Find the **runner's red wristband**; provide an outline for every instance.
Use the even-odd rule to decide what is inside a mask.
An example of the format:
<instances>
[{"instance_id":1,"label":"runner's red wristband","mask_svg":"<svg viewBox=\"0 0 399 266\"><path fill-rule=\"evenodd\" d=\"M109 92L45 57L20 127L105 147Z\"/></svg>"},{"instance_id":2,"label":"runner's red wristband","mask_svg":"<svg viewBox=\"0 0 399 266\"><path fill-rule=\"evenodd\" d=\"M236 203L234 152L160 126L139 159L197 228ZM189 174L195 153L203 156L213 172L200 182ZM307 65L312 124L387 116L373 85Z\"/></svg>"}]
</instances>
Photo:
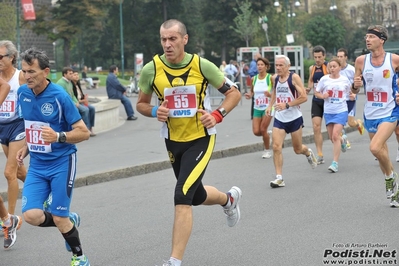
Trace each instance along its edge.
<instances>
[{"instance_id":1,"label":"runner's red wristband","mask_svg":"<svg viewBox=\"0 0 399 266\"><path fill-rule=\"evenodd\" d=\"M216 110L212 112L211 115L215 118L216 122L217 123L221 123L223 121L223 117L218 110Z\"/></svg>"}]
</instances>

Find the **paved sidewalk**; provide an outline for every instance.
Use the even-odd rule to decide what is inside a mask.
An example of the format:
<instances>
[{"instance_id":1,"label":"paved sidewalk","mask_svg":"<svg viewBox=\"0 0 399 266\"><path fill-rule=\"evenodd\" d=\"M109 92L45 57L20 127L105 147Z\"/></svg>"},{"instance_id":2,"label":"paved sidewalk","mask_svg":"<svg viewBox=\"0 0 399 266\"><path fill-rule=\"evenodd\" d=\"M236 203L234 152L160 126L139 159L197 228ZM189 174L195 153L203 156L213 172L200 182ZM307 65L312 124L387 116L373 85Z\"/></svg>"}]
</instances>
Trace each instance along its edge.
<instances>
[{"instance_id":1,"label":"paved sidewalk","mask_svg":"<svg viewBox=\"0 0 399 266\"><path fill-rule=\"evenodd\" d=\"M134 121L125 121L126 114L121 103L120 114L122 123L118 128L98 134L87 141L77 144L78 150L78 159L76 187L114 180L133 176L165 169L170 167L163 139L160 136L160 123L154 118L148 118L141 115L137 112L135 107L138 95L134 95L131 100L138 119ZM263 147L261 138L253 135L252 130L252 122L250 118L250 101L243 98L242 102L217 126L218 134L213 158L219 158L253 152L259 152L259 160L261 160L261 153ZM304 143L313 143L313 138L310 111L312 95L308 95L308 101L301 106L303 114L305 127L303 129ZM86 90L90 97L101 96L106 96L105 86L98 89ZM0 194L5 197L7 189L6 178L0 179ZM365 95L359 95L358 112L360 118ZM5 156L0 154L0 172L4 173ZM290 146L290 135L286 135L285 148ZM325 141L327 138L323 120L323 134ZM29 159L25 158L25 164L28 165Z\"/></svg>"}]
</instances>

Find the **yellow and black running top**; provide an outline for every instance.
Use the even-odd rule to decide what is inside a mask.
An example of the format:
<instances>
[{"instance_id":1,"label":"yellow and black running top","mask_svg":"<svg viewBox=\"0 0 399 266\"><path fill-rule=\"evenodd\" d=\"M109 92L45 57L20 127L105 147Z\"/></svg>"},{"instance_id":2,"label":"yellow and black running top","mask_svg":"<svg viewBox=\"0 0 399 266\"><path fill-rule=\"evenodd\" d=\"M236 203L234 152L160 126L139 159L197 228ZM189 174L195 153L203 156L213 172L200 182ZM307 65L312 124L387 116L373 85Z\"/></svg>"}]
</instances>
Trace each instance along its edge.
<instances>
[{"instance_id":1,"label":"yellow and black running top","mask_svg":"<svg viewBox=\"0 0 399 266\"><path fill-rule=\"evenodd\" d=\"M216 134L216 128L207 129L203 126L199 118L202 115L196 111L202 109L211 112L211 107L209 95L209 90L215 88L209 88L207 84L211 83L216 87L221 85L224 80L224 76L214 64L205 59L201 58L197 55L186 54L185 58L181 64L171 66L166 64L163 57L158 55L154 56L153 61L154 74L151 88L156 94L161 104L164 101L168 99L169 117L161 130L162 137L179 142L185 142L194 140L212 134ZM144 90L143 93L149 93Z\"/></svg>"}]
</instances>

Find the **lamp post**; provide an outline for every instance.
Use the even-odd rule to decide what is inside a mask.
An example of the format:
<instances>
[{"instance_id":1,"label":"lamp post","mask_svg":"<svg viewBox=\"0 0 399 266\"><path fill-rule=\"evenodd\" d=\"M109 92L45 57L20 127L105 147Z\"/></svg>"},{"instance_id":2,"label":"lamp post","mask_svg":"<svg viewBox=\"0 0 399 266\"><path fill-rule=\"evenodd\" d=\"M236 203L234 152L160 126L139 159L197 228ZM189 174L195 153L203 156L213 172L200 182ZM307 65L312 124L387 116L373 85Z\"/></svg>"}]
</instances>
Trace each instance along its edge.
<instances>
[{"instance_id":1,"label":"lamp post","mask_svg":"<svg viewBox=\"0 0 399 266\"><path fill-rule=\"evenodd\" d=\"M385 26L387 29L389 33L390 29L394 30L395 26L396 26L394 20L393 21L394 15L393 8L390 4L388 7L388 17L386 21L385 22Z\"/></svg>"},{"instance_id":2,"label":"lamp post","mask_svg":"<svg viewBox=\"0 0 399 266\"><path fill-rule=\"evenodd\" d=\"M292 3L288 0L284 0L284 9L286 10L287 14L286 32L288 35L289 33L289 29L290 31L292 27L291 23L290 18L292 18L296 16L295 12L292 11ZM301 4L298 0L294 2L294 6L297 7L299 7ZM277 0L274 2L274 6L277 7L281 6L280 5L279 1ZM290 28L289 26L290 24Z\"/></svg>"},{"instance_id":3,"label":"lamp post","mask_svg":"<svg viewBox=\"0 0 399 266\"><path fill-rule=\"evenodd\" d=\"M330 10L333 14L334 20L335 18L335 10L337 10L337 5L335 4L335 0L331 0L331 4L329 8ZM336 55L336 48L334 45L334 55Z\"/></svg>"},{"instance_id":4,"label":"lamp post","mask_svg":"<svg viewBox=\"0 0 399 266\"><path fill-rule=\"evenodd\" d=\"M259 22L262 26L263 30L264 30L266 35L266 40L269 47L270 45L268 34L268 23L267 25L268 19L266 15L262 17L259 17Z\"/></svg>"},{"instance_id":5,"label":"lamp post","mask_svg":"<svg viewBox=\"0 0 399 266\"><path fill-rule=\"evenodd\" d=\"M17 65L18 69L21 69L21 60L19 55L20 53L20 0L17 0L16 3L16 37L18 56L17 61Z\"/></svg>"},{"instance_id":6,"label":"lamp post","mask_svg":"<svg viewBox=\"0 0 399 266\"><path fill-rule=\"evenodd\" d=\"M56 46L56 42L57 41L53 42L53 46L54 60L54 68L56 71L57 67L57 57Z\"/></svg>"},{"instance_id":7,"label":"lamp post","mask_svg":"<svg viewBox=\"0 0 399 266\"><path fill-rule=\"evenodd\" d=\"M120 0L119 6L120 8L120 30L121 48L121 64L122 74L122 78L124 78L124 47L123 42L124 44L123 33L123 21L122 6L123 0Z\"/></svg>"},{"instance_id":8,"label":"lamp post","mask_svg":"<svg viewBox=\"0 0 399 266\"><path fill-rule=\"evenodd\" d=\"M336 11L337 7L335 3L335 0L331 0L331 4L329 9L334 12L335 9Z\"/></svg>"}]
</instances>

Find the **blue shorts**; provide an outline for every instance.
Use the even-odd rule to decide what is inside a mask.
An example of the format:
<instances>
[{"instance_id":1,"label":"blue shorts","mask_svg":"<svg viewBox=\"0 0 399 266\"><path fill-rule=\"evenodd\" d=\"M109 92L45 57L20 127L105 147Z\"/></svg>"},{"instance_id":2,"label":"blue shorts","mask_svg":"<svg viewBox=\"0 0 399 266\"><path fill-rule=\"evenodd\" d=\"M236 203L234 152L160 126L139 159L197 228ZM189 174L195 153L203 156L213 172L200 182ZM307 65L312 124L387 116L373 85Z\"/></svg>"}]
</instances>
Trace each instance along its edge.
<instances>
[{"instance_id":1,"label":"blue shorts","mask_svg":"<svg viewBox=\"0 0 399 266\"><path fill-rule=\"evenodd\" d=\"M348 117L348 113L347 111L336 114L329 114L325 113L324 116L326 126L330 124L340 124L344 126L346 125Z\"/></svg>"},{"instance_id":2,"label":"blue shorts","mask_svg":"<svg viewBox=\"0 0 399 266\"><path fill-rule=\"evenodd\" d=\"M356 114L356 101L347 101L348 115L349 116L355 116Z\"/></svg>"},{"instance_id":3,"label":"blue shorts","mask_svg":"<svg viewBox=\"0 0 399 266\"><path fill-rule=\"evenodd\" d=\"M273 127L279 128L280 129L284 129L287 134L295 132L304 126L303 123L303 118L302 116L290 122L282 122L275 118L274 121Z\"/></svg>"},{"instance_id":4,"label":"blue shorts","mask_svg":"<svg viewBox=\"0 0 399 266\"><path fill-rule=\"evenodd\" d=\"M43 204L51 192L52 194L51 213L57 216L64 217L69 217L70 206L76 173L76 152L67 156L61 157L55 160L43 162L39 160L31 159L23 189L22 196L22 213L32 209L43 209Z\"/></svg>"},{"instance_id":5,"label":"blue shorts","mask_svg":"<svg viewBox=\"0 0 399 266\"><path fill-rule=\"evenodd\" d=\"M387 122L391 123L399 121L398 120L398 118L393 116L389 117L379 119L369 120L365 118L364 119L364 126L366 130L370 133L376 133L379 125L382 123Z\"/></svg>"},{"instance_id":6,"label":"blue shorts","mask_svg":"<svg viewBox=\"0 0 399 266\"><path fill-rule=\"evenodd\" d=\"M4 145L8 146L10 142L22 140L25 138L25 131L24 120L22 119L17 119L9 123L4 124L0 124L0 142L3 146Z\"/></svg>"}]
</instances>

